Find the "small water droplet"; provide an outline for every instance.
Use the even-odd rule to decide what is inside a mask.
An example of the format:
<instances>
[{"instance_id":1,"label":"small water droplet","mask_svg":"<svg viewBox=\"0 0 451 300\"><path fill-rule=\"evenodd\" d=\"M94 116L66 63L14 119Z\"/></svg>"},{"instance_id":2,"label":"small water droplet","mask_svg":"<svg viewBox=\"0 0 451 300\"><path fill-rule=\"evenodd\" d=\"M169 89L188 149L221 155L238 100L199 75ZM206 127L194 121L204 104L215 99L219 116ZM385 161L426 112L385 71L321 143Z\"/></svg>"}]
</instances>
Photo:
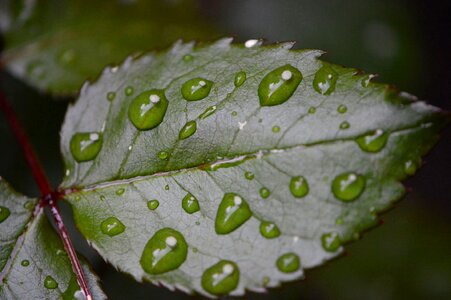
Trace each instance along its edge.
<instances>
[{"instance_id":1,"label":"small water droplet","mask_svg":"<svg viewBox=\"0 0 451 300\"><path fill-rule=\"evenodd\" d=\"M203 113L199 115L199 119L205 119L214 113L215 113L215 112L217 108L216 106L211 106L207 108Z\"/></svg>"},{"instance_id":2,"label":"small water droplet","mask_svg":"<svg viewBox=\"0 0 451 300\"><path fill-rule=\"evenodd\" d=\"M100 226L101 228L102 233L103 233L111 237L118 235L124 232L125 228L126 228L124 224L118 219L115 217L109 217L102 222Z\"/></svg>"},{"instance_id":3,"label":"small water droplet","mask_svg":"<svg viewBox=\"0 0 451 300\"><path fill-rule=\"evenodd\" d=\"M176 269L180 267L186 259L188 250L187 244L182 234L174 229L168 228L164 228L157 231L149 240L145 246L140 261L140 263L144 271L149 274L154 275L165 273Z\"/></svg>"},{"instance_id":4,"label":"small water droplet","mask_svg":"<svg viewBox=\"0 0 451 300\"><path fill-rule=\"evenodd\" d=\"M199 223L201 222L197 221L195 223L197 226L201 224Z\"/></svg>"},{"instance_id":5,"label":"small water droplet","mask_svg":"<svg viewBox=\"0 0 451 300\"><path fill-rule=\"evenodd\" d=\"M32 210L34 208L35 204L35 202L33 201L28 201L24 203L24 208L28 210ZM0 209L0 216L1 214L1 207Z\"/></svg>"},{"instance_id":6,"label":"small water droplet","mask_svg":"<svg viewBox=\"0 0 451 300\"><path fill-rule=\"evenodd\" d=\"M58 58L59 62L64 65L69 65L74 63L76 59L76 54L75 50L71 49L67 49L60 54Z\"/></svg>"},{"instance_id":7,"label":"small water droplet","mask_svg":"<svg viewBox=\"0 0 451 300\"><path fill-rule=\"evenodd\" d=\"M362 87L368 87L371 82L372 79L376 77L376 75L372 74L370 74L368 75L363 78L362 77L361 83Z\"/></svg>"},{"instance_id":8,"label":"small water droplet","mask_svg":"<svg viewBox=\"0 0 451 300\"><path fill-rule=\"evenodd\" d=\"M70 142L70 146L71 152L74 158L78 162L84 162L92 160L97 156L100 151L102 147L102 135L97 132L84 132L82 133L77 133L73 135Z\"/></svg>"},{"instance_id":9,"label":"small water droplet","mask_svg":"<svg viewBox=\"0 0 451 300\"><path fill-rule=\"evenodd\" d=\"M116 190L116 195L118 195L119 196L124 194L125 190L124 188L120 188Z\"/></svg>"},{"instance_id":10,"label":"small water droplet","mask_svg":"<svg viewBox=\"0 0 451 300\"><path fill-rule=\"evenodd\" d=\"M74 199L76 200L74 201L80 201L81 200L81 196L77 195L77 197L76 195Z\"/></svg>"},{"instance_id":11,"label":"small water droplet","mask_svg":"<svg viewBox=\"0 0 451 300\"><path fill-rule=\"evenodd\" d=\"M62 256L66 255L66 252L63 250L58 248L55 253L57 256Z\"/></svg>"},{"instance_id":12,"label":"small water droplet","mask_svg":"<svg viewBox=\"0 0 451 300\"><path fill-rule=\"evenodd\" d=\"M345 121L341 123L339 127L340 129L345 130L350 128L350 124L346 121Z\"/></svg>"},{"instance_id":13,"label":"small water droplet","mask_svg":"<svg viewBox=\"0 0 451 300\"><path fill-rule=\"evenodd\" d=\"M232 116L236 116L239 114L235 111L232 111L231 114Z\"/></svg>"},{"instance_id":14,"label":"small water droplet","mask_svg":"<svg viewBox=\"0 0 451 300\"><path fill-rule=\"evenodd\" d=\"M272 71L265 76L261 82L258 89L258 93L261 106L270 106L279 105L285 102L293 95L303 78L303 77L300 71L291 65L287 64Z\"/></svg>"},{"instance_id":15,"label":"small water droplet","mask_svg":"<svg viewBox=\"0 0 451 300\"><path fill-rule=\"evenodd\" d=\"M246 172L245 173L245 178L248 180L253 180L254 178L254 173L253 173L249 171L248 171Z\"/></svg>"},{"instance_id":16,"label":"small water droplet","mask_svg":"<svg viewBox=\"0 0 451 300\"><path fill-rule=\"evenodd\" d=\"M280 271L284 273L292 273L298 271L300 267L300 259L298 255L294 253L285 253L278 258L276 262L276 265L279 270Z\"/></svg>"},{"instance_id":17,"label":"small water droplet","mask_svg":"<svg viewBox=\"0 0 451 300\"><path fill-rule=\"evenodd\" d=\"M342 225L343 223L343 219L339 218L337 218L335 223L337 224L335 225Z\"/></svg>"},{"instance_id":18,"label":"small water droplet","mask_svg":"<svg viewBox=\"0 0 451 300\"><path fill-rule=\"evenodd\" d=\"M366 182L365 178L362 176L352 172L344 173L334 178L332 185L332 191L336 198L340 200L345 202L349 202L357 199L361 195L365 188Z\"/></svg>"},{"instance_id":19,"label":"small water droplet","mask_svg":"<svg viewBox=\"0 0 451 300\"><path fill-rule=\"evenodd\" d=\"M252 215L252 213L248 204L242 197L234 193L228 193L224 195L224 196L218 208L215 221L215 230L217 234L227 234L235 230L245 223Z\"/></svg>"},{"instance_id":20,"label":"small water droplet","mask_svg":"<svg viewBox=\"0 0 451 300\"><path fill-rule=\"evenodd\" d=\"M182 207L188 214L192 214L200 210L199 202L198 202L197 198L192 195L193 194L189 193L183 198L182 203Z\"/></svg>"},{"instance_id":21,"label":"small water droplet","mask_svg":"<svg viewBox=\"0 0 451 300\"><path fill-rule=\"evenodd\" d=\"M164 189L167 190L171 189L170 188L169 185L165 185Z\"/></svg>"},{"instance_id":22,"label":"small water droplet","mask_svg":"<svg viewBox=\"0 0 451 300\"><path fill-rule=\"evenodd\" d=\"M416 172L418 168L418 166L416 162L412 160L409 160L404 163L404 171L406 175L413 176Z\"/></svg>"},{"instance_id":23,"label":"small water droplet","mask_svg":"<svg viewBox=\"0 0 451 300\"><path fill-rule=\"evenodd\" d=\"M268 276L264 276L262 280L262 284L263 286L267 286L270 282L270 278Z\"/></svg>"},{"instance_id":24,"label":"small water droplet","mask_svg":"<svg viewBox=\"0 0 451 300\"><path fill-rule=\"evenodd\" d=\"M322 244L323 249L327 251L328 252L336 252L339 248L341 245L341 241L339 236L338 233L332 232L333 233L329 233L323 234L321 238Z\"/></svg>"},{"instance_id":25,"label":"small water droplet","mask_svg":"<svg viewBox=\"0 0 451 300\"><path fill-rule=\"evenodd\" d=\"M100 198L101 201L105 201L106 199L107 198L103 195L101 195Z\"/></svg>"},{"instance_id":26,"label":"small water droplet","mask_svg":"<svg viewBox=\"0 0 451 300\"><path fill-rule=\"evenodd\" d=\"M116 95L116 93L114 92L108 92L107 95L107 100L109 101L113 101L115 99Z\"/></svg>"},{"instance_id":27,"label":"small water droplet","mask_svg":"<svg viewBox=\"0 0 451 300\"><path fill-rule=\"evenodd\" d=\"M289 185L290 191L294 197L298 198L302 198L306 196L309 192L309 186L307 180L302 176L298 176L292 178Z\"/></svg>"},{"instance_id":28,"label":"small water droplet","mask_svg":"<svg viewBox=\"0 0 451 300\"><path fill-rule=\"evenodd\" d=\"M169 156L168 152L164 151L160 151L158 154L159 159L164 160L166 160Z\"/></svg>"},{"instance_id":29,"label":"small water droplet","mask_svg":"<svg viewBox=\"0 0 451 300\"><path fill-rule=\"evenodd\" d=\"M128 114L130 120L133 124L138 130L149 130L154 128L158 126L163 120L167 110L168 105L168 101L165 95L163 90L152 89L152 90L146 91L137 96L131 103L129 107Z\"/></svg>"},{"instance_id":30,"label":"small water droplet","mask_svg":"<svg viewBox=\"0 0 451 300\"><path fill-rule=\"evenodd\" d=\"M252 48L256 46L260 46L262 42L261 40L255 39L250 39L246 41L244 45L245 45L246 48Z\"/></svg>"},{"instance_id":31,"label":"small water droplet","mask_svg":"<svg viewBox=\"0 0 451 300\"><path fill-rule=\"evenodd\" d=\"M29 260L22 260L21 263L22 266L25 267L29 266L30 263Z\"/></svg>"},{"instance_id":32,"label":"small water droplet","mask_svg":"<svg viewBox=\"0 0 451 300\"><path fill-rule=\"evenodd\" d=\"M192 121L187 122L182 128L179 133L179 139L183 140L191 136L196 132L197 128L197 122L192 120Z\"/></svg>"},{"instance_id":33,"label":"small water droplet","mask_svg":"<svg viewBox=\"0 0 451 300\"><path fill-rule=\"evenodd\" d=\"M48 289L56 289L58 287L58 283L49 275L50 276L46 276L46 278L44 280L44 287Z\"/></svg>"},{"instance_id":34,"label":"small water droplet","mask_svg":"<svg viewBox=\"0 0 451 300\"><path fill-rule=\"evenodd\" d=\"M321 94L326 95L330 95L335 89L336 83L338 78L338 74L329 66L325 65L323 67L319 69L315 75L315 77L313 82L313 86L316 91Z\"/></svg>"},{"instance_id":35,"label":"small water droplet","mask_svg":"<svg viewBox=\"0 0 451 300\"><path fill-rule=\"evenodd\" d=\"M159 205L159 201L155 199L151 200L147 202L147 206L149 210L153 210L157 209Z\"/></svg>"},{"instance_id":36,"label":"small water droplet","mask_svg":"<svg viewBox=\"0 0 451 300\"><path fill-rule=\"evenodd\" d=\"M182 96L188 101L196 101L201 100L207 97L209 94L211 90L213 83L213 82L203 78L195 78L189 80L183 84L181 91L182 92Z\"/></svg>"},{"instance_id":37,"label":"small water droplet","mask_svg":"<svg viewBox=\"0 0 451 300\"><path fill-rule=\"evenodd\" d=\"M215 295L226 295L235 290L238 285L240 276L240 272L238 266L233 262L225 260L221 260L204 271L201 281L202 287L209 293Z\"/></svg>"},{"instance_id":38,"label":"small water droplet","mask_svg":"<svg viewBox=\"0 0 451 300\"><path fill-rule=\"evenodd\" d=\"M263 221L262 221L260 225L260 232L262 236L268 239L272 239L277 237L280 236L280 231L277 225L271 222Z\"/></svg>"},{"instance_id":39,"label":"small water droplet","mask_svg":"<svg viewBox=\"0 0 451 300\"><path fill-rule=\"evenodd\" d=\"M189 54L183 56L183 61L185 62L189 62L193 60L193 56Z\"/></svg>"},{"instance_id":40,"label":"small water droplet","mask_svg":"<svg viewBox=\"0 0 451 300\"><path fill-rule=\"evenodd\" d=\"M127 86L125 90L125 94L126 96L130 96L132 95L134 91L133 87L129 86L128 87Z\"/></svg>"},{"instance_id":41,"label":"small water droplet","mask_svg":"<svg viewBox=\"0 0 451 300\"><path fill-rule=\"evenodd\" d=\"M261 197L264 199L268 198L270 195L270 190L265 187L262 187L259 191Z\"/></svg>"},{"instance_id":42,"label":"small water droplet","mask_svg":"<svg viewBox=\"0 0 451 300\"><path fill-rule=\"evenodd\" d=\"M359 146L363 151L368 152L375 153L381 151L385 146L387 142L388 138L388 134L383 131L384 130L378 129L366 135L360 137L356 139L356 141Z\"/></svg>"},{"instance_id":43,"label":"small water droplet","mask_svg":"<svg viewBox=\"0 0 451 300\"><path fill-rule=\"evenodd\" d=\"M310 107L308 111L309 114L315 114L316 112L316 108L314 107Z\"/></svg>"},{"instance_id":44,"label":"small water droplet","mask_svg":"<svg viewBox=\"0 0 451 300\"><path fill-rule=\"evenodd\" d=\"M247 76L245 72L243 71L239 71L235 76L234 83L236 87L240 87L246 80Z\"/></svg>"},{"instance_id":45,"label":"small water droplet","mask_svg":"<svg viewBox=\"0 0 451 300\"><path fill-rule=\"evenodd\" d=\"M272 132L275 133L281 132L280 131L280 127L278 126L273 126L272 128Z\"/></svg>"},{"instance_id":46,"label":"small water droplet","mask_svg":"<svg viewBox=\"0 0 451 300\"><path fill-rule=\"evenodd\" d=\"M347 106L342 104L343 105L339 105L337 109L337 111L341 114L342 114L346 113L348 109L347 110Z\"/></svg>"}]
</instances>

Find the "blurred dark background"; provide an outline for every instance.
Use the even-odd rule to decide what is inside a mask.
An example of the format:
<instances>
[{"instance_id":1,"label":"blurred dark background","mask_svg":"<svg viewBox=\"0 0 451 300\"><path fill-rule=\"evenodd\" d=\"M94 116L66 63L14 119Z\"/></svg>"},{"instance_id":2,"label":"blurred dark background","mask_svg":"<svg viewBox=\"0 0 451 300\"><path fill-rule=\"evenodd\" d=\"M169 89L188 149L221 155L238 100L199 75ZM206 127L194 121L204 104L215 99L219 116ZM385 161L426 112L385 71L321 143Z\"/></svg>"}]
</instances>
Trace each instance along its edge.
<instances>
[{"instance_id":1,"label":"blurred dark background","mask_svg":"<svg viewBox=\"0 0 451 300\"><path fill-rule=\"evenodd\" d=\"M451 1L357 0L224 0L218 1L201 0L198 5L202 13L222 34L235 36L239 41L263 37L270 42L294 40L297 48L317 48L329 51L325 60L379 74L378 81L393 83L401 89L444 109L451 110ZM425 159L425 164L416 176L405 183L412 191L396 208L383 216L385 225L364 235L362 240L347 247L347 255L323 267L308 271L306 280L287 284L266 294L248 294L249 299L451 299L451 138L451 127L443 132L442 140ZM55 188L64 176L59 150L59 131L68 102L41 94L5 73L0 72L0 87L8 96L23 123ZM90 260L103 282L104 289L111 299L188 299L192 297L179 292L173 292L147 284L141 285L107 265L86 244L71 224L71 209L62 203L64 212L79 250ZM20 151L4 119L0 117L0 175L6 178L19 191L31 196L38 196L38 191Z\"/></svg>"}]
</instances>

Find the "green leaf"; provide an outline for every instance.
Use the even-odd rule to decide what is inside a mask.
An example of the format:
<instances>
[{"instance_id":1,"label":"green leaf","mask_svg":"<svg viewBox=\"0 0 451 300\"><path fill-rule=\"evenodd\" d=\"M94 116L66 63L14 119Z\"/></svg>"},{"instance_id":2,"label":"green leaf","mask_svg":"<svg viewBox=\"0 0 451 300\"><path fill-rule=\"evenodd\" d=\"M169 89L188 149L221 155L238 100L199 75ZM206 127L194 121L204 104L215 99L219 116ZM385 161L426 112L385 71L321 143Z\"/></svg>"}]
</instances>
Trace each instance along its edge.
<instances>
[{"instance_id":1,"label":"green leaf","mask_svg":"<svg viewBox=\"0 0 451 300\"><path fill-rule=\"evenodd\" d=\"M185 44L177 43L167 51L127 60L117 69L106 68L97 83L83 86L79 100L69 108L62 130L61 148L67 169L65 179L61 186L73 208L76 224L82 233L107 261L140 281L145 280L190 292L195 291L209 296L226 294L241 295L247 290L258 291L303 277L304 270L318 266L342 253L343 244L359 237L360 232L378 224L377 214L391 207L405 192L400 181L414 173L421 163L421 158L437 140L439 130L448 121L448 115L388 86L369 82L370 77L357 71L317 60L321 52L313 50L292 51L290 43L261 47L257 41L245 43L249 46L230 45L231 39L223 39L213 44L195 47L193 43ZM140 126L153 118L159 119L156 126ZM86 139L76 144L70 141L84 133ZM91 158L80 163L77 157L80 153ZM185 130L194 120L196 129ZM115 93L114 101L107 100L110 93ZM95 152L90 145L100 145ZM188 61L182 59L188 55L193 58Z\"/></svg>"},{"instance_id":2,"label":"green leaf","mask_svg":"<svg viewBox=\"0 0 451 300\"><path fill-rule=\"evenodd\" d=\"M83 295L72 271L70 262L64 250L62 243L48 221L41 208L33 218L33 209L38 201L20 195L14 192L7 183L0 179L0 215L4 215L4 211L9 211L9 215L5 218L0 217L0 233L1 237L0 252L0 299L30 299L30 294L37 299L74 299ZM93 295L95 299L107 299L99 285L98 278L83 259L82 264Z\"/></svg>"},{"instance_id":3,"label":"green leaf","mask_svg":"<svg viewBox=\"0 0 451 300\"><path fill-rule=\"evenodd\" d=\"M196 39L211 36L213 30L201 22L192 0L175 1L126 1L48 0L38 2L5 0L0 14L0 28L5 36L5 50L2 59L7 69L16 76L41 90L60 95L75 94L85 80L95 78L106 65L119 63L128 55L143 50L167 46L179 38Z\"/></svg>"}]
</instances>

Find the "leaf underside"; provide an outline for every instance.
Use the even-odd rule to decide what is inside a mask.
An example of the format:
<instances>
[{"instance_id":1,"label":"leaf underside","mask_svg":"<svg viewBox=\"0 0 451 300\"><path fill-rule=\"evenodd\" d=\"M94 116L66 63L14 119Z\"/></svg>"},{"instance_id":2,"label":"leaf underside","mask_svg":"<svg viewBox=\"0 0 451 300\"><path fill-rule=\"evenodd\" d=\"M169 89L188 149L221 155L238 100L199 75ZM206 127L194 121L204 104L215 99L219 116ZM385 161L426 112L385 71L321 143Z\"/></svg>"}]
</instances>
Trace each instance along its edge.
<instances>
[{"instance_id":1,"label":"leaf underside","mask_svg":"<svg viewBox=\"0 0 451 300\"><path fill-rule=\"evenodd\" d=\"M0 224L1 243L0 248L0 299L79 299L83 295L72 271L70 262L64 250L63 245L58 236L48 221L42 210L33 218L32 213L37 201L20 195L14 192L7 183L0 179L0 204L2 211L9 210L9 215ZM95 299L107 299L99 285L98 278L83 259L82 264L93 295Z\"/></svg>"}]
</instances>

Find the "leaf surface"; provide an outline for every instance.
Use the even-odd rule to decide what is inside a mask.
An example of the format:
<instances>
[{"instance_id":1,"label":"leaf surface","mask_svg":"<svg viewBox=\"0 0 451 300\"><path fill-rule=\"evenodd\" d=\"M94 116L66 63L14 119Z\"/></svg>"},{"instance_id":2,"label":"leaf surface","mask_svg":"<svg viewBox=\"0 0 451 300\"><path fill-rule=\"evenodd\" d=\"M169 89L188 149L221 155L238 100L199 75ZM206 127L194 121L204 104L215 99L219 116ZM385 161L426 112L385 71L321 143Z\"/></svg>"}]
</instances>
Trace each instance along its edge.
<instances>
[{"instance_id":1,"label":"leaf surface","mask_svg":"<svg viewBox=\"0 0 451 300\"><path fill-rule=\"evenodd\" d=\"M226 294L241 295L247 290L260 291L303 277L303 270L320 265L343 252L342 244L359 238L361 232L378 224L377 214L391 207L405 192L400 181L415 173L421 162L421 158L437 140L439 129L448 121L445 113L389 86L370 82L371 77L351 69L319 61L320 52L313 50L292 51L289 43L261 47L257 41L234 46L229 38L211 44L199 46L177 43L169 50L127 60L118 68L106 68L97 83L83 86L79 100L69 108L62 130L61 148L67 169L65 179L61 186L73 208L76 222L82 233L104 258L139 281L146 280L190 292L194 291L210 296Z\"/></svg>"},{"instance_id":2,"label":"leaf surface","mask_svg":"<svg viewBox=\"0 0 451 300\"><path fill-rule=\"evenodd\" d=\"M20 195L15 192L0 178L0 233L1 237L0 252L0 299L81 299L83 295L72 271L69 259L65 253L63 245L58 236L48 221L41 209L34 218L32 212L37 201ZM97 277L89 267L86 261L82 260L82 265L93 295L95 299L107 299L99 285Z\"/></svg>"}]
</instances>

